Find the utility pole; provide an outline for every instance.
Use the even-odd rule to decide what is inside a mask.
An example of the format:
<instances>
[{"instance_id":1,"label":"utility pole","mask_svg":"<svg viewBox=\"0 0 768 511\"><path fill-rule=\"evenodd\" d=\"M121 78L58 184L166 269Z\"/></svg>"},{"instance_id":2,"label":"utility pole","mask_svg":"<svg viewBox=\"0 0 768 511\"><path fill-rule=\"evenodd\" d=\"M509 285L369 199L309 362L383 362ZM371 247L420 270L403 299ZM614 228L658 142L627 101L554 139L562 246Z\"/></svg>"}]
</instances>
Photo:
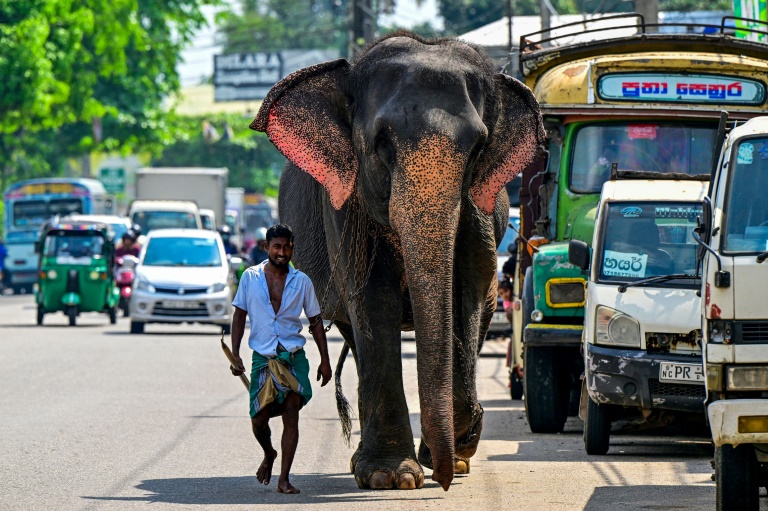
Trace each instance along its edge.
<instances>
[{"instance_id":1,"label":"utility pole","mask_svg":"<svg viewBox=\"0 0 768 511\"><path fill-rule=\"evenodd\" d=\"M513 16L514 12L513 7L513 0L507 0L507 4L508 30L508 39L507 50L510 55L513 50Z\"/></svg>"},{"instance_id":2,"label":"utility pole","mask_svg":"<svg viewBox=\"0 0 768 511\"><path fill-rule=\"evenodd\" d=\"M551 26L551 13L548 4L547 0L540 0L539 4L540 6L541 26L541 30L548 30ZM544 37L550 37L549 34L544 34L543 38Z\"/></svg>"},{"instance_id":3,"label":"utility pole","mask_svg":"<svg viewBox=\"0 0 768 511\"><path fill-rule=\"evenodd\" d=\"M374 38L376 31L376 17L377 7L373 0L349 0L348 5L348 41L347 56L351 59L363 47Z\"/></svg>"},{"instance_id":4,"label":"utility pole","mask_svg":"<svg viewBox=\"0 0 768 511\"><path fill-rule=\"evenodd\" d=\"M644 20L646 24L656 24L660 21L658 20L659 8L659 0L635 0L635 11L644 16ZM657 32L657 27L651 27L646 31L651 32Z\"/></svg>"}]
</instances>

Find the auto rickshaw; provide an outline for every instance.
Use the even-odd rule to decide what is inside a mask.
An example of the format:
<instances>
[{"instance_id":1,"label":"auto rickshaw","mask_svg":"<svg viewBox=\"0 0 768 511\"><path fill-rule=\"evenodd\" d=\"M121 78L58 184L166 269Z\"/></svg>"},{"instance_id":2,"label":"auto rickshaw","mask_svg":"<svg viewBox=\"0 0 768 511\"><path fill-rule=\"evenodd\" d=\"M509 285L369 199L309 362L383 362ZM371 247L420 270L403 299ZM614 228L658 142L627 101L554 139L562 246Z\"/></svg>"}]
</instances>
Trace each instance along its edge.
<instances>
[{"instance_id":1,"label":"auto rickshaw","mask_svg":"<svg viewBox=\"0 0 768 511\"><path fill-rule=\"evenodd\" d=\"M114 279L114 246L110 229L107 225L88 222L60 222L55 220L43 225L40 238L34 247L39 255L39 285L36 292L37 312L37 324L42 325L45 314L61 311L68 317L70 326L75 326L78 315L83 312L101 312L107 314L111 324L116 324L119 292Z\"/></svg>"}]
</instances>

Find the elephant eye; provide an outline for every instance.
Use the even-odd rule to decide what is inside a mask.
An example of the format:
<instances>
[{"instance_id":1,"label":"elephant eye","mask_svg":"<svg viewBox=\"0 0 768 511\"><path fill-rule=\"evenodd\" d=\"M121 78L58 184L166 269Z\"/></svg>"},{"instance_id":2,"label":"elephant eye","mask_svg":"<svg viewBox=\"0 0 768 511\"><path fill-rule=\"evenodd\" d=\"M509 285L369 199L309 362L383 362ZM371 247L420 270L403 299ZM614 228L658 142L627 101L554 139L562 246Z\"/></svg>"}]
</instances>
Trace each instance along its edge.
<instances>
[{"instance_id":1,"label":"elephant eye","mask_svg":"<svg viewBox=\"0 0 768 511\"><path fill-rule=\"evenodd\" d=\"M384 165L391 167L395 160L395 151L390 139L384 132L380 132L376 137L374 143L374 147L377 155Z\"/></svg>"}]
</instances>

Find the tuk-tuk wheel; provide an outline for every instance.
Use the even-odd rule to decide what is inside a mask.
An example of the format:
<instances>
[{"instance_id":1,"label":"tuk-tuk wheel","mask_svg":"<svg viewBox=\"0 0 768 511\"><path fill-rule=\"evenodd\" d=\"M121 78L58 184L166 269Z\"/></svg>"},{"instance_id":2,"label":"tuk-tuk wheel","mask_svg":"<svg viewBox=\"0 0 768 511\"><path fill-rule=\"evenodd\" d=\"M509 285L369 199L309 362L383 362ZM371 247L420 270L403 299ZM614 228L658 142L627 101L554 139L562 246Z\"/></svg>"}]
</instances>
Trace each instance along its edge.
<instances>
[{"instance_id":1,"label":"tuk-tuk wheel","mask_svg":"<svg viewBox=\"0 0 768 511\"><path fill-rule=\"evenodd\" d=\"M115 324L117 323L117 307L111 307L108 312L110 324L114 325Z\"/></svg>"},{"instance_id":2,"label":"tuk-tuk wheel","mask_svg":"<svg viewBox=\"0 0 768 511\"><path fill-rule=\"evenodd\" d=\"M77 308L73 306L70 306L67 311L67 315L69 320L69 326L76 326L77 310Z\"/></svg>"},{"instance_id":3,"label":"tuk-tuk wheel","mask_svg":"<svg viewBox=\"0 0 768 511\"><path fill-rule=\"evenodd\" d=\"M140 334L144 333L144 323L135 321L131 321L130 328L130 333L133 334Z\"/></svg>"},{"instance_id":4,"label":"tuk-tuk wheel","mask_svg":"<svg viewBox=\"0 0 768 511\"><path fill-rule=\"evenodd\" d=\"M43 320L45 312L42 306L38 305L37 310L37 325L40 326L43 324Z\"/></svg>"}]
</instances>

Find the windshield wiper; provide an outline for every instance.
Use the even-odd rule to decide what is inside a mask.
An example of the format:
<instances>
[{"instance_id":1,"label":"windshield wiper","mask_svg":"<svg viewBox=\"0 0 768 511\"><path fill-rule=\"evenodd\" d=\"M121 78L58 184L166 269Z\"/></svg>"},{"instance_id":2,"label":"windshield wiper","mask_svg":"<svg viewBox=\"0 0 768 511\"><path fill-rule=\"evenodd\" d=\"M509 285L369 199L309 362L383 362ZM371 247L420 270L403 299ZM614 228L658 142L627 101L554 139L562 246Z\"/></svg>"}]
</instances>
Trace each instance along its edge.
<instances>
[{"instance_id":1,"label":"windshield wiper","mask_svg":"<svg viewBox=\"0 0 768 511\"><path fill-rule=\"evenodd\" d=\"M667 275L664 275L652 277L628 283L621 284L618 288L619 293L624 293L628 287L632 287L649 283L661 282L676 279L682 279L695 280L701 278L697 275L683 274L671 274Z\"/></svg>"},{"instance_id":2,"label":"windshield wiper","mask_svg":"<svg viewBox=\"0 0 768 511\"><path fill-rule=\"evenodd\" d=\"M763 263L768 257L768 251L758 254L757 259L757 263Z\"/></svg>"}]
</instances>

